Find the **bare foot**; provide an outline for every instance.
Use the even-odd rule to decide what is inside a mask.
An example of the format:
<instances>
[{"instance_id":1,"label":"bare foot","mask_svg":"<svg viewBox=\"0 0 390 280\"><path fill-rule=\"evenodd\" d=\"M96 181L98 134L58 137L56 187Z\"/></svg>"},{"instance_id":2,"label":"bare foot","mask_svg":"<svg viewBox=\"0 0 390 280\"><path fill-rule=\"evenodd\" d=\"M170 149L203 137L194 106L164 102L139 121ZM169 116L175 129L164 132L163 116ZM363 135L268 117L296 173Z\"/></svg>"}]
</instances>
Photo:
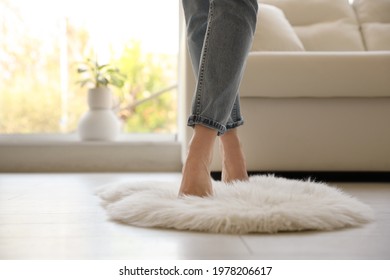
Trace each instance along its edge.
<instances>
[{"instance_id":1,"label":"bare foot","mask_svg":"<svg viewBox=\"0 0 390 280\"><path fill-rule=\"evenodd\" d=\"M209 163L205 160L189 155L183 168L183 175L181 185L179 192L179 196L190 195L204 197L212 195L212 183L210 175L209 167Z\"/></svg>"},{"instance_id":2,"label":"bare foot","mask_svg":"<svg viewBox=\"0 0 390 280\"><path fill-rule=\"evenodd\" d=\"M222 180L226 183L230 183L234 181L247 181L249 178L247 172L245 158L237 132L237 129L232 129L220 137L220 149L222 157Z\"/></svg>"},{"instance_id":3,"label":"bare foot","mask_svg":"<svg viewBox=\"0 0 390 280\"><path fill-rule=\"evenodd\" d=\"M190 195L205 197L213 194L211 177L210 176L210 167L212 159L213 149L214 143L217 135L216 131L197 124L194 129L194 134L190 142L188 155L183 168L182 180L179 192L179 196Z\"/></svg>"}]
</instances>

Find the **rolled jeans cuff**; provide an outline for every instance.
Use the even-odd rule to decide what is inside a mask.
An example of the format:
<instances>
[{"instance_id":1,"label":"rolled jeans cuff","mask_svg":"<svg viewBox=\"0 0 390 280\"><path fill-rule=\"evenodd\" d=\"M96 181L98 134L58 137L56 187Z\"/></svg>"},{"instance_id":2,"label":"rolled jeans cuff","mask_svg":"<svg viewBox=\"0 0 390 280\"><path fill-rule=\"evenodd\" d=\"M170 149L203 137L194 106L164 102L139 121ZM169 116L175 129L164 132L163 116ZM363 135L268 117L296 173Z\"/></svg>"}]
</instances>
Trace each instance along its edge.
<instances>
[{"instance_id":1,"label":"rolled jeans cuff","mask_svg":"<svg viewBox=\"0 0 390 280\"><path fill-rule=\"evenodd\" d=\"M228 130L233 129L244 124L244 120L245 119L241 118L240 119L234 122L231 122L227 123L226 128Z\"/></svg>"},{"instance_id":2,"label":"rolled jeans cuff","mask_svg":"<svg viewBox=\"0 0 390 280\"><path fill-rule=\"evenodd\" d=\"M191 115L188 120L187 125L191 127L193 127L197 124L198 124L217 130L218 134L217 133L218 136L222 135L228 130L233 129L244 124L244 120L242 118L237 121L233 122L229 122L226 126L209 118L201 116L195 115Z\"/></svg>"},{"instance_id":3,"label":"rolled jeans cuff","mask_svg":"<svg viewBox=\"0 0 390 280\"><path fill-rule=\"evenodd\" d=\"M219 136L225 133L227 129L226 126L209 118L197 115L191 115L188 119L187 125L193 127L197 124L200 124L209 128L211 128L217 130Z\"/></svg>"}]
</instances>

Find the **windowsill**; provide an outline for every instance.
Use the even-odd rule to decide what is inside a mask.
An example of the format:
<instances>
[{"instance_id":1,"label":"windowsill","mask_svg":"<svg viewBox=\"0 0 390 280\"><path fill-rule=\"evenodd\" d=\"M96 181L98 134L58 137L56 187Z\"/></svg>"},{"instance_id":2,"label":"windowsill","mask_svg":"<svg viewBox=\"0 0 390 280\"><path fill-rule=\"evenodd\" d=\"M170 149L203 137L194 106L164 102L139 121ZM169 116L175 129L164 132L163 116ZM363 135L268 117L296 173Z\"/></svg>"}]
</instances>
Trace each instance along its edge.
<instances>
[{"instance_id":1,"label":"windowsill","mask_svg":"<svg viewBox=\"0 0 390 280\"><path fill-rule=\"evenodd\" d=\"M21 134L17 135L0 135L0 172L176 172L181 170L181 144L175 139L175 135L141 134L133 134L121 135L117 141L81 141L76 134L65 135L57 134L32 134L24 135Z\"/></svg>"},{"instance_id":2,"label":"windowsill","mask_svg":"<svg viewBox=\"0 0 390 280\"><path fill-rule=\"evenodd\" d=\"M0 145L19 144L23 145L26 144L36 144L40 145L43 143L51 145L55 145L60 144L67 143L71 144L72 143L79 145L86 144L84 145L99 144L116 145L133 143L142 142L154 143L169 142L176 142L176 135L172 134L151 134L137 133L135 134L121 134L116 141L84 141L80 140L77 134L4 134L0 135Z\"/></svg>"}]
</instances>

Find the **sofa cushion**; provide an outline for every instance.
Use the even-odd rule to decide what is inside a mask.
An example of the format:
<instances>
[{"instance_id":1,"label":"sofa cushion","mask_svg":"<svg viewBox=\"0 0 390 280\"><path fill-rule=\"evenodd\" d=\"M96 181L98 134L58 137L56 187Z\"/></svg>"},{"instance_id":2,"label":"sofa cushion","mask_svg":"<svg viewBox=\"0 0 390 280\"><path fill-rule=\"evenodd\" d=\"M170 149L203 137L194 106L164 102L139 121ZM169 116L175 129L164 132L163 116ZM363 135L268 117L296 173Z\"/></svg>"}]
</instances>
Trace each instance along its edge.
<instances>
[{"instance_id":1,"label":"sofa cushion","mask_svg":"<svg viewBox=\"0 0 390 280\"><path fill-rule=\"evenodd\" d=\"M373 50L371 51L382 50L390 50L390 0L354 0L354 7L356 11L358 19L361 25L363 37L367 50Z\"/></svg>"},{"instance_id":2,"label":"sofa cushion","mask_svg":"<svg viewBox=\"0 0 390 280\"><path fill-rule=\"evenodd\" d=\"M322 22L328 22L335 21L346 18L351 19L356 22L353 9L347 0L260 0L260 2L276 6L282 9L290 23L294 26L310 25Z\"/></svg>"},{"instance_id":3,"label":"sofa cushion","mask_svg":"<svg viewBox=\"0 0 390 280\"><path fill-rule=\"evenodd\" d=\"M363 51L364 47L360 33L358 29L357 25L348 23L344 20L337 20L339 21L325 22L304 26L295 26L294 29L303 43L306 50L311 51Z\"/></svg>"},{"instance_id":4,"label":"sofa cushion","mask_svg":"<svg viewBox=\"0 0 390 280\"><path fill-rule=\"evenodd\" d=\"M383 23L390 23L390 0L354 0L353 6L354 6L356 13L360 23L380 22Z\"/></svg>"},{"instance_id":5,"label":"sofa cushion","mask_svg":"<svg viewBox=\"0 0 390 280\"><path fill-rule=\"evenodd\" d=\"M375 23L363 23L362 26L362 33L363 33L366 46L367 50L371 51L386 50L390 50L390 23L377 23L373 22Z\"/></svg>"},{"instance_id":6,"label":"sofa cushion","mask_svg":"<svg viewBox=\"0 0 390 280\"><path fill-rule=\"evenodd\" d=\"M287 18L294 28L306 51L364 51L364 46L354 10L347 0L261 0L261 2L276 6L282 9Z\"/></svg>"},{"instance_id":7,"label":"sofa cushion","mask_svg":"<svg viewBox=\"0 0 390 280\"><path fill-rule=\"evenodd\" d=\"M284 12L277 7L265 4L259 4L258 22L252 47L252 51L304 51L304 48L300 40L292 27L285 17Z\"/></svg>"}]
</instances>

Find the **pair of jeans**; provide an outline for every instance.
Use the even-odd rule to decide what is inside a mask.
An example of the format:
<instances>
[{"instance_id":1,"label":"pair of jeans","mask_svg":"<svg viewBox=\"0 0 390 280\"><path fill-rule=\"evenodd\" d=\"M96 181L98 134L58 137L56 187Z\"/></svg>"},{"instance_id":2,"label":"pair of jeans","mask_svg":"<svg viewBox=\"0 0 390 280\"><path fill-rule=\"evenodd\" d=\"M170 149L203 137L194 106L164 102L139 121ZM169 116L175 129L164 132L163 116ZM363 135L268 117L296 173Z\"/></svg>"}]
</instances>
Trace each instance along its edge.
<instances>
[{"instance_id":1,"label":"pair of jeans","mask_svg":"<svg viewBox=\"0 0 390 280\"><path fill-rule=\"evenodd\" d=\"M258 5L257 0L182 0L186 24L187 42L193 68L197 83L192 102L192 110L187 124L192 127L198 124L214 129L221 135L228 130L243 124L243 119L241 115L238 89L242 78L247 57L251 47L256 26Z\"/></svg>"}]
</instances>

